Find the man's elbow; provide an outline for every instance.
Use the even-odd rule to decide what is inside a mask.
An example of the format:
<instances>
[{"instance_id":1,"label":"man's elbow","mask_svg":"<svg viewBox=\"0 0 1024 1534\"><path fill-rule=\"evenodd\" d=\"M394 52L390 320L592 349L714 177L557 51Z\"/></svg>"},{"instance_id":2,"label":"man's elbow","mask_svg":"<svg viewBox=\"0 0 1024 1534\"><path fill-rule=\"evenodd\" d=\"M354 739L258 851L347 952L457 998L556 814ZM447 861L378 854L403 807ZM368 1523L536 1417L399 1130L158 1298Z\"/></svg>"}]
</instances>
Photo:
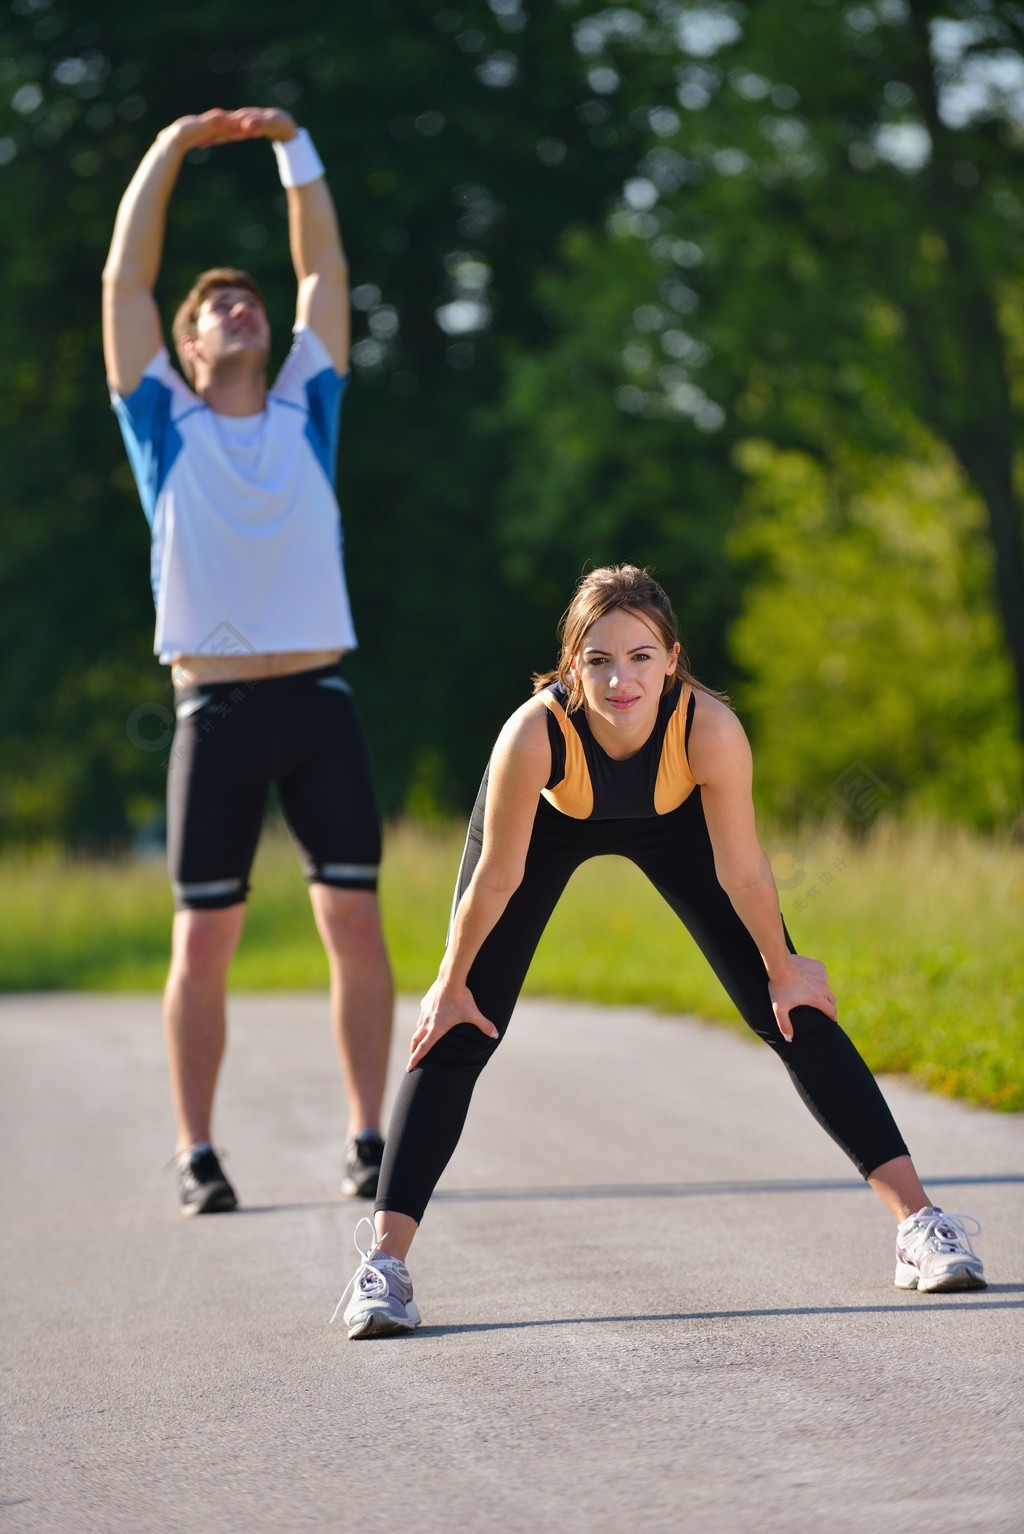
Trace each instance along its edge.
<instances>
[{"instance_id":1,"label":"man's elbow","mask_svg":"<svg viewBox=\"0 0 1024 1534\"><path fill-rule=\"evenodd\" d=\"M144 280L141 272L134 264L116 256L109 256L103 269L101 281L104 294L112 296L123 296L150 289L148 283Z\"/></svg>"}]
</instances>

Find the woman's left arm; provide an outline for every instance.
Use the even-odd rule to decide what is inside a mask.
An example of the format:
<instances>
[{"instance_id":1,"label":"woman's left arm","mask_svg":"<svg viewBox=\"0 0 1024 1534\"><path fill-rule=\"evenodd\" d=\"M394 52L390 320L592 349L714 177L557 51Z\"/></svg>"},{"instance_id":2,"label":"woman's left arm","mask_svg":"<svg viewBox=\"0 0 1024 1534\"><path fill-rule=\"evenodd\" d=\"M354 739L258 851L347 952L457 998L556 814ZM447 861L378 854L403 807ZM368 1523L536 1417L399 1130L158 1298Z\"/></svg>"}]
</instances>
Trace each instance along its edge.
<instances>
[{"instance_id":1,"label":"woman's left arm","mask_svg":"<svg viewBox=\"0 0 1024 1534\"><path fill-rule=\"evenodd\" d=\"M757 834L752 794L752 756L741 722L725 704L707 694L699 693L688 753L692 775L700 785L704 811L713 850L718 880L757 946L769 976L769 989L779 1030L790 1043L794 1033L789 1011L800 1004L816 1007L835 1020L838 1007L822 962L791 953L786 940L773 873Z\"/></svg>"}]
</instances>

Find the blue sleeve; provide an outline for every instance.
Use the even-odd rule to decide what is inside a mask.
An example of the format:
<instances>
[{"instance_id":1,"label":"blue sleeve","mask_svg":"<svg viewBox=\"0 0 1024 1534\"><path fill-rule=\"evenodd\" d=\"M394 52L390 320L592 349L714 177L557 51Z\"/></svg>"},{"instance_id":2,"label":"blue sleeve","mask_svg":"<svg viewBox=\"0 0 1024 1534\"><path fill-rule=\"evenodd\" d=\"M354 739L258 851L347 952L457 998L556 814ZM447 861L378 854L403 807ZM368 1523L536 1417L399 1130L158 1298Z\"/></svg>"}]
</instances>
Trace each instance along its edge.
<instances>
[{"instance_id":1,"label":"blue sleeve","mask_svg":"<svg viewBox=\"0 0 1024 1534\"><path fill-rule=\"evenodd\" d=\"M349 374L342 377L332 368L326 368L307 381L305 388L308 410L306 435L329 482L334 485L340 426L341 399L349 380Z\"/></svg>"},{"instance_id":2,"label":"blue sleeve","mask_svg":"<svg viewBox=\"0 0 1024 1534\"><path fill-rule=\"evenodd\" d=\"M144 375L136 390L126 398L112 393L112 405L118 420L147 521L153 526L158 495L182 446L182 439L171 418L172 391L153 375Z\"/></svg>"}]
</instances>

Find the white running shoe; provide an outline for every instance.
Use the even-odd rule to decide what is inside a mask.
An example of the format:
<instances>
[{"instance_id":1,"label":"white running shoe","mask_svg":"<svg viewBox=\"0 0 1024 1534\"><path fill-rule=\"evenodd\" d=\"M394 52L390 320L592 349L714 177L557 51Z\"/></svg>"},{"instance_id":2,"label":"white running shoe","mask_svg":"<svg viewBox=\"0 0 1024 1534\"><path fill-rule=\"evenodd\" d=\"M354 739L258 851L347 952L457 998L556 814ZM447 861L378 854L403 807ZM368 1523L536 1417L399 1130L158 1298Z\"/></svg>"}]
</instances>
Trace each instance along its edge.
<instances>
[{"instance_id":1,"label":"white running shoe","mask_svg":"<svg viewBox=\"0 0 1024 1534\"><path fill-rule=\"evenodd\" d=\"M897 1230L895 1284L898 1288L932 1292L986 1288L986 1282L982 1263L973 1250L970 1237L980 1232L980 1224L969 1216L947 1214L937 1207L926 1206L901 1224Z\"/></svg>"},{"instance_id":2,"label":"white running shoe","mask_svg":"<svg viewBox=\"0 0 1024 1534\"><path fill-rule=\"evenodd\" d=\"M331 1319L332 1325L350 1288L352 1293L343 1315L350 1339L391 1335L412 1330L421 1324L421 1315L413 1299L413 1287L409 1273L404 1263L379 1251L380 1245L372 1221L365 1217L356 1226L354 1243L361 1260L354 1275L346 1287ZM371 1240L365 1252L359 1243L359 1230L364 1223L370 1227Z\"/></svg>"}]
</instances>

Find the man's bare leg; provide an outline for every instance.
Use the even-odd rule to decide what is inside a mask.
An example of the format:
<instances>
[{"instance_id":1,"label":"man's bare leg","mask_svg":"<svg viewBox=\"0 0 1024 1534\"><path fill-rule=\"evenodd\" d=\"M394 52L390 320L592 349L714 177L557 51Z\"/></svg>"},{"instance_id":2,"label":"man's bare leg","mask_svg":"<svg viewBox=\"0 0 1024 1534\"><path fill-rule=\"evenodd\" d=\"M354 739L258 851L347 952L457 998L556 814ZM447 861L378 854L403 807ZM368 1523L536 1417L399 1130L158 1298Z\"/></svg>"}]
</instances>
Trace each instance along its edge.
<instances>
[{"instance_id":1,"label":"man's bare leg","mask_svg":"<svg viewBox=\"0 0 1024 1534\"><path fill-rule=\"evenodd\" d=\"M344 1081L349 1113L348 1139L380 1126L392 1028L393 984L380 921L379 905L375 893L312 884L309 891L317 927L327 953L330 970L332 1030Z\"/></svg>"},{"instance_id":2,"label":"man's bare leg","mask_svg":"<svg viewBox=\"0 0 1024 1534\"><path fill-rule=\"evenodd\" d=\"M215 1089L226 1040L225 1000L227 971L242 932L245 907L242 902L225 909L177 912L172 928L172 958L164 995L164 1026L179 1155L200 1142L212 1142L212 1112Z\"/></svg>"}]
</instances>

